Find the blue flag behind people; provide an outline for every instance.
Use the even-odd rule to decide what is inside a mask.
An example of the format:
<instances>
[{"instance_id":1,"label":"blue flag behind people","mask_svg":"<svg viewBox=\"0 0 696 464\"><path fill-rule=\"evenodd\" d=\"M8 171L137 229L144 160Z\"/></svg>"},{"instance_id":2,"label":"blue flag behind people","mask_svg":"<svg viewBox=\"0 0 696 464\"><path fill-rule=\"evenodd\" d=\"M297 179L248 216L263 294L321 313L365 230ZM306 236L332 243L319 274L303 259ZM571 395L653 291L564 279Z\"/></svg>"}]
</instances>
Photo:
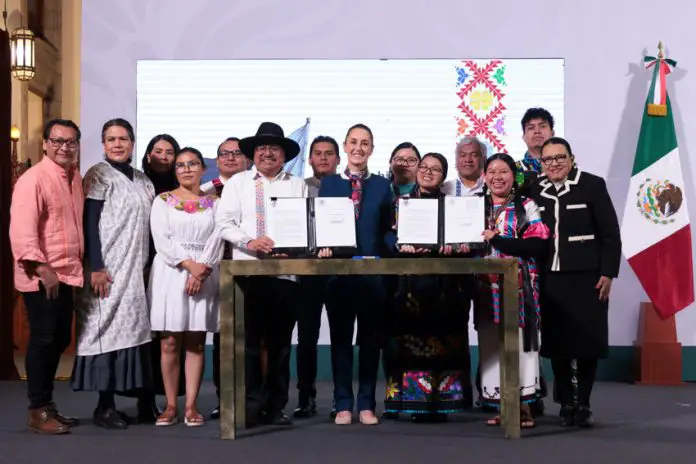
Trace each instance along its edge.
<instances>
[{"instance_id":1,"label":"blue flag behind people","mask_svg":"<svg viewBox=\"0 0 696 464\"><path fill-rule=\"evenodd\" d=\"M301 178L303 178L305 169L307 143L309 132L310 118L307 118L306 123L301 127L292 132L288 137L298 143L300 147L300 151L297 157L296 157L284 165L284 171L292 174Z\"/></svg>"}]
</instances>

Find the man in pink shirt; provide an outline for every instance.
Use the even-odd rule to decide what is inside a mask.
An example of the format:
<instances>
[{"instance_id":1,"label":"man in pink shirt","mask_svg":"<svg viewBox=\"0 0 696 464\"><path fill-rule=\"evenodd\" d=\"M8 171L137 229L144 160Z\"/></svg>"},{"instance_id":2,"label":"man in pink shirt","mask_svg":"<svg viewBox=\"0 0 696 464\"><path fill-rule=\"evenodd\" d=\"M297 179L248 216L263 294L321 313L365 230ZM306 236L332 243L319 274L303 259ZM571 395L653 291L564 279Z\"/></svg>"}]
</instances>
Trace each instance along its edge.
<instances>
[{"instance_id":1,"label":"man in pink shirt","mask_svg":"<svg viewBox=\"0 0 696 464\"><path fill-rule=\"evenodd\" d=\"M11 208L10 239L15 262L14 271L15 288L22 294L27 312L30 333L26 356L26 369L29 403L29 428L35 432L49 434L61 434L69 432L70 427L77 425L77 419L61 415L52 400L53 383L61 355L70 344L73 313L73 290L83 285L83 206L84 200L81 177L75 163L80 141L80 130L73 121L57 119L47 123L43 135L44 158L20 177L13 192Z\"/></svg>"}]
</instances>

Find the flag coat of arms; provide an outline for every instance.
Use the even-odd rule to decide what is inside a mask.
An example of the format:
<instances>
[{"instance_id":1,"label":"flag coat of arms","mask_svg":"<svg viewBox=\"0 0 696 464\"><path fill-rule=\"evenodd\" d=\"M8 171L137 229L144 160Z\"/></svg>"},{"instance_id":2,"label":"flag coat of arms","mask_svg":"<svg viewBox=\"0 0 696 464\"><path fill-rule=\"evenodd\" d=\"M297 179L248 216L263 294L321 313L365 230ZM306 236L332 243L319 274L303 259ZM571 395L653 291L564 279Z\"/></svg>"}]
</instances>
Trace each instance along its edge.
<instances>
[{"instance_id":1,"label":"flag coat of arms","mask_svg":"<svg viewBox=\"0 0 696 464\"><path fill-rule=\"evenodd\" d=\"M694 302L694 294L691 231L686 196L672 109L666 86L666 78L677 62L663 58L661 43L658 57L645 57L645 66L652 71L652 78L643 114L628 196L621 229L624 254L660 317L667 319Z\"/></svg>"}]
</instances>

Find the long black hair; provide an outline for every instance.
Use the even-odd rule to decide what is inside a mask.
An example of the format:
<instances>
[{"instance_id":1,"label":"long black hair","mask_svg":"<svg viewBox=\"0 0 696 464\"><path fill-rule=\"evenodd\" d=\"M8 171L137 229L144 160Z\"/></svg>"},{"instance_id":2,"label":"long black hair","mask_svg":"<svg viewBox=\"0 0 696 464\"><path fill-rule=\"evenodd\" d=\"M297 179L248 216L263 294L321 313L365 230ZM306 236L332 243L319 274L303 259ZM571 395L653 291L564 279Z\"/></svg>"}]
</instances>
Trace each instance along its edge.
<instances>
[{"instance_id":1,"label":"long black hair","mask_svg":"<svg viewBox=\"0 0 696 464\"><path fill-rule=\"evenodd\" d=\"M512 192L515 193L519 191L519 185L516 178L517 168L516 164L514 160L509 154L503 153L497 153L488 157L484 163L483 170L485 174L490 164L495 161L502 161L507 164L511 171L513 175L513 181ZM488 193L488 188L485 184L483 188L484 193Z\"/></svg>"},{"instance_id":2,"label":"long black hair","mask_svg":"<svg viewBox=\"0 0 696 464\"><path fill-rule=\"evenodd\" d=\"M174 137L168 134L159 134L152 138L148 144L142 159L142 169L146 176L152 181L156 191L158 193L174 190L179 186L173 167L173 163L171 169L164 173L158 173L152 170L147 156L153 151L155 145L160 141L165 141L171 144L174 149L175 160L181 150L180 146Z\"/></svg>"},{"instance_id":3,"label":"long black hair","mask_svg":"<svg viewBox=\"0 0 696 464\"><path fill-rule=\"evenodd\" d=\"M163 141L167 142L173 146L174 152L174 157L176 158L180 151L180 146L174 137L168 134L160 134L153 137L149 142L147 146L141 162L142 168L144 173L150 178L152 170L148 161L148 155L150 155L154 149L155 146L158 142Z\"/></svg>"},{"instance_id":4,"label":"long black hair","mask_svg":"<svg viewBox=\"0 0 696 464\"><path fill-rule=\"evenodd\" d=\"M486 173L488 168L493 161L503 161L510 169L513 176L513 182L510 201L515 207L515 214L517 215L518 225L524 225L526 222L526 212L523 206L524 197L521 195L519 185L516 178L517 168L515 161L509 154L503 153L497 153L487 158L484 164L484 173ZM487 220L492 217L493 209L493 203L488 186L484 183L483 192L485 199L485 212ZM518 217L523 214L524 217Z\"/></svg>"}]
</instances>

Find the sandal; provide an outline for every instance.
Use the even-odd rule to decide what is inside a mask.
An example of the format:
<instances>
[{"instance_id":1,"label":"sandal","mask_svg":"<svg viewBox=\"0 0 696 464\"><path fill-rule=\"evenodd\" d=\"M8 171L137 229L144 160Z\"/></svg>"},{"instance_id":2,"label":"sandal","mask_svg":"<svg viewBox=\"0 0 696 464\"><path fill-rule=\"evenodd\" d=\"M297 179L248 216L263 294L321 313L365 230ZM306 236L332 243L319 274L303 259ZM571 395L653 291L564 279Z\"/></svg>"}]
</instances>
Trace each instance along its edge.
<instances>
[{"instance_id":1,"label":"sandal","mask_svg":"<svg viewBox=\"0 0 696 464\"><path fill-rule=\"evenodd\" d=\"M529 406L527 405L523 405L520 410L520 428L525 429L530 429L535 427L535 423L533 415Z\"/></svg>"},{"instance_id":2,"label":"sandal","mask_svg":"<svg viewBox=\"0 0 696 464\"><path fill-rule=\"evenodd\" d=\"M184 422L187 427L195 427L204 425L204 417L194 408L190 408L185 413Z\"/></svg>"},{"instance_id":3,"label":"sandal","mask_svg":"<svg viewBox=\"0 0 696 464\"><path fill-rule=\"evenodd\" d=\"M158 417L156 421L155 426L159 427L166 426L171 426L177 424L178 422L177 408L174 406L168 405L165 409L163 413Z\"/></svg>"},{"instance_id":4,"label":"sandal","mask_svg":"<svg viewBox=\"0 0 696 464\"><path fill-rule=\"evenodd\" d=\"M496 416L486 421L486 425L491 426L500 426L501 424L501 420L500 416Z\"/></svg>"}]
</instances>

